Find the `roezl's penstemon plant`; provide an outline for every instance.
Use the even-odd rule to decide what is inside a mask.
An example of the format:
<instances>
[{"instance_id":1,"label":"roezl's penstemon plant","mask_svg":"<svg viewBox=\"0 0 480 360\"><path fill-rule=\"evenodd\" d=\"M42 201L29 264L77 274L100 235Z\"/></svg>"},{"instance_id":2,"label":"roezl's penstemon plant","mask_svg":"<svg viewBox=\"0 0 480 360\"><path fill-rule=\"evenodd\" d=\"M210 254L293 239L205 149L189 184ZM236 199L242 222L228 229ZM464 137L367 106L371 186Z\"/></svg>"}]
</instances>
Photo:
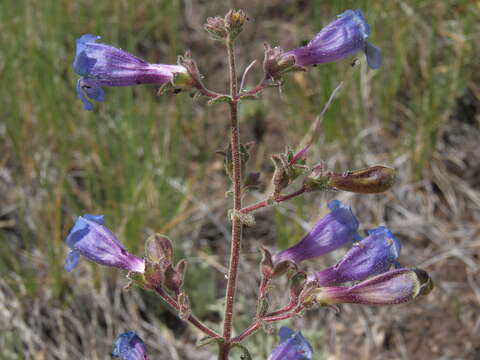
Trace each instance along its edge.
<instances>
[{"instance_id":1,"label":"roezl's penstemon plant","mask_svg":"<svg viewBox=\"0 0 480 360\"><path fill-rule=\"evenodd\" d=\"M328 204L330 213L320 219L301 241L290 248L273 254L267 248L261 247L260 276L256 316L248 327L238 334L232 332L243 226L253 226L255 211L313 191L338 190L359 193L378 193L388 190L394 182L395 172L392 168L377 165L364 169L339 173L328 171L321 165L310 167L306 165L307 152L313 141L312 129L306 136L307 141L299 146L299 150L272 155L275 170L271 180L271 192L264 200L245 206L241 203L246 188L258 184L258 173L245 173L249 147L240 143L238 107L243 100L255 98L267 88L280 87L285 74L296 71L307 71L306 66L336 61L361 51L365 51L368 67L375 69L381 65L380 50L366 41L369 35L369 26L359 10L347 10L318 33L306 46L286 51L278 47L265 46L262 81L252 89L244 88L245 78L251 66L247 67L238 86L234 44L248 18L243 11L230 10L225 17L208 18L204 27L213 39L224 43L227 51L230 84L229 93L223 94L207 89L195 62L188 53L178 58L178 65L150 64L122 50L97 42L98 36L84 35L78 40L73 68L81 77L77 83L77 94L87 110L92 110L91 100L104 101L104 87L144 84L161 84L163 89L186 89L209 99L209 104L226 103L230 109L230 141L225 156L225 170L232 183L233 207L228 214L232 223L231 248L228 270L222 330L213 330L193 315L183 283L187 264L184 259L174 264L172 243L166 236L155 234L146 240L144 258L130 254L121 244L114 234L103 225L103 215L85 215L77 218L66 240L71 251L65 263L65 270L72 271L81 256L99 264L127 270L130 283L155 292L178 313L179 318L195 326L204 336L199 345L218 344L218 360L227 360L232 349L238 347L243 353L243 359L252 358L242 342L265 325L294 317L315 306L328 306L345 303L354 303L370 305L388 305L401 303L429 293L434 286L425 270L402 268L397 261L401 248L399 240L385 227L368 230L368 236L362 237L358 232L359 223L349 206L335 199ZM312 347L302 335L287 328L280 328L281 343L270 353L269 360L290 360L313 359ZM117 337L112 355L125 360L147 359L145 345L138 335L131 331ZM300 269L302 261L326 254L348 244L353 244L342 259L332 267L308 274ZM271 309L269 298L271 283L282 276L289 279L289 303L278 309ZM295 182L297 189L284 194L285 189Z\"/></svg>"}]
</instances>

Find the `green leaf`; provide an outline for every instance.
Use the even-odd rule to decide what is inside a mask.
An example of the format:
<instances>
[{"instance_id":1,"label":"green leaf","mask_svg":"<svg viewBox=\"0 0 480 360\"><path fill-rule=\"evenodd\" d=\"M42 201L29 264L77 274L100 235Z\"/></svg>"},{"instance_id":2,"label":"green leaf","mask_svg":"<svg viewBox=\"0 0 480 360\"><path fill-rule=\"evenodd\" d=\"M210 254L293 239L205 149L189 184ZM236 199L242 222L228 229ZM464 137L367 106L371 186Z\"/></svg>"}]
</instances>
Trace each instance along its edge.
<instances>
[{"instance_id":1,"label":"green leaf","mask_svg":"<svg viewBox=\"0 0 480 360\"><path fill-rule=\"evenodd\" d=\"M259 98L259 96L257 95L242 95L244 96L240 96L240 100L258 100Z\"/></svg>"},{"instance_id":2,"label":"green leaf","mask_svg":"<svg viewBox=\"0 0 480 360\"><path fill-rule=\"evenodd\" d=\"M201 338L197 341L196 345L200 347L215 343L218 344L220 344L224 342L224 339L219 337L215 338L216 337L207 337L209 336Z\"/></svg>"},{"instance_id":3,"label":"green leaf","mask_svg":"<svg viewBox=\"0 0 480 360\"><path fill-rule=\"evenodd\" d=\"M232 345L232 348L237 347L242 351L242 354L240 358L242 360L252 360L252 358L248 349L243 345L239 343L236 343Z\"/></svg>"},{"instance_id":4,"label":"green leaf","mask_svg":"<svg viewBox=\"0 0 480 360\"><path fill-rule=\"evenodd\" d=\"M227 95L220 95L208 101L208 105L210 106L215 104L224 103L228 103L231 101L231 97Z\"/></svg>"}]
</instances>

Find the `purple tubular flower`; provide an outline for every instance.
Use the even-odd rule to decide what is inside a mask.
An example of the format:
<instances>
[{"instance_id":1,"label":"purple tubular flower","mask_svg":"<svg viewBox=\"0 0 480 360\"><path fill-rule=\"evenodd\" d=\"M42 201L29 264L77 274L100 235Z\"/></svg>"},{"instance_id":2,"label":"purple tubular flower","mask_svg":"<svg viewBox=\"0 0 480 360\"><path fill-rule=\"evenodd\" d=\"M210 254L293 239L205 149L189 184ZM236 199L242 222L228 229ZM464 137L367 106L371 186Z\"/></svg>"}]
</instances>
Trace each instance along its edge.
<instances>
[{"instance_id":1,"label":"purple tubular flower","mask_svg":"<svg viewBox=\"0 0 480 360\"><path fill-rule=\"evenodd\" d=\"M381 54L379 49L366 41L370 32L369 26L362 14L360 10L347 10L338 16L336 20L330 23L319 32L306 46L294 49L284 53L283 56L294 56L296 61L296 65L304 66L332 62L342 59L362 50L366 53L368 66L373 69L380 67L381 63Z\"/></svg>"},{"instance_id":2,"label":"purple tubular flower","mask_svg":"<svg viewBox=\"0 0 480 360\"><path fill-rule=\"evenodd\" d=\"M383 305L403 303L411 300L420 295L426 295L433 289L433 283L431 279L425 271L418 269L408 269L404 268L383 273L350 287L321 287L315 290L313 294L313 299L318 303L323 305L345 303L351 303L371 305Z\"/></svg>"},{"instance_id":3,"label":"purple tubular flower","mask_svg":"<svg viewBox=\"0 0 480 360\"><path fill-rule=\"evenodd\" d=\"M112 232L103 226L103 216L86 214L82 217L78 217L75 222L66 239L67 244L71 250L65 262L64 269L69 272L73 270L78 263L80 255L81 255L92 261L102 265L116 267L130 271L143 273L145 268L144 260L137 257L129 253L120 243Z\"/></svg>"},{"instance_id":4,"label":"purple tubular flower","mask_svg":"<svg viewBox=\"0 0 480 360\"><path fill-rule=\"evenodd\" d=\"M300 263L301 261L323 255L336 249L349 242L352 242L360 238L357 232L359 224L350 207L337 200L332 200L328 205L331 212L318 221L310 232L298 243L290 248L280 252L273 257L274 264L282 261L289 260L296 263Z\"/></svg>"},{"instance_id":5,"label":"purple tubular flower","mask_svg":"<svg viewBox=\"0 0 480 360\"><path fill-rule=\"evenodd\" d=\"M268 360L311 360L313 357L313 351L311 346L307 340L303 336L300 332L296 332L286 327L282 327L279 331L279 333L281 340L280 344L274 349L268 358Z\"/></svg>"},{"instance_id":6,"label":"purple tubular flower","mask_svg":"<svg viewBox=\"0 0 480 360\"><path fill-rule=\"evenodd\" d=\"M145 345L142 339L133 331L131 331L120 334L115 341L114 347L111 355L122 360L148 360L146 353Z\"/></svg>"},{"instance_id":7,"label":"purple tubular flower","mask_svg":"<svg viewBox=\"0 0 480 360\"><path fill-rule=\"evenodd\" d=\"M374 275L388 271L396 261L400 254L401 247L400 243L387 228L382 226L368 231L369 236L363 239L352 247L340 261L334 266L308 276L310 280L317 280L319 286L329 286L345 282L362 280Z\"/></svg>"},{"instance_id":8,"label":"purple tubular flower","mask_svg":"<svg viewBox=\"0 0 480 360\"><path fill-rule=\"evenodd\" d=\"M73 64L74 71L81 76L77 83L76 87L77 95L83 103L86 110L91 110L93 107L89 99L103 102L104 96L103 86L129 86L141 84L165 84L172 80L174 73L186 73L187 71L183 66L175 65L150 64L135 56L117 48L96 42L100 37L89 34L85 34L76 41L76 55Z\"/></svg>"}]
</instances>

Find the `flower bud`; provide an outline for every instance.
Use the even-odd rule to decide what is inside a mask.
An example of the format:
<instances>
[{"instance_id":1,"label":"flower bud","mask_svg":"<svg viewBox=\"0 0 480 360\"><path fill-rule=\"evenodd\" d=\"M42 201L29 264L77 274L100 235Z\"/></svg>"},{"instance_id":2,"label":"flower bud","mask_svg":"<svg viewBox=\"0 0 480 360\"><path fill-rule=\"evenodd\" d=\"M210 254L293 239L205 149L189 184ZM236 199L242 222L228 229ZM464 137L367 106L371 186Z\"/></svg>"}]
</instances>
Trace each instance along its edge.
<instances>
[{"instance_id":1,"label":"flower bud","mask_svg":"<svg viewBox=\"0 0 480 360\"><path fill-rule=\"evenodd\" d=\"M327 189L330 180L329 173L325 172L323 165L317 165L311 169L308 175L304 178L303 183L303 187L307 192L316 191L321 191Z\"/></svg>"},{"instance_id":2,"label":"flower bud","mask_svg":"<svg viewBox=\"0 0 480 360\"><path fill-rule=\"evenodd\" d=\"M218 17L211 17L207 18L206 22L203 26L206 31L211 35L212 39L217 40L222 40L226 38L228 34L225 22L223 18L216 16Z\"/></svg>"},{"instance_id":3,"label":"flower bud","mask_svg":"<svg viewBox=\"0 0 480 360\"><path fill-rule=\"evenodd\" d=\"M353 303L371 305L383 305L403 303L412 300L418 296L428 294L433 288L433 282L429 276L424 270L416 269L398 269L381 274L350 287L345 286L333 287L322 287L315 290L310 297L313 301L323 305L327 305L343 303Z\"/></svg>"},{"instance_id":4,"label":"flower bud","mask_svg":"<svg viewBox=\"0 0 480 360\"><path fill-rule=\"evenodd\" d=\"M395 169L379 165L342 174L329 173L327 187L337 190L349 191L350 192L371 194L372 193L380 193L389 189L395 183Z\"/></svg>"},{"instance_id":5,"label":"flower bud","mask_svg":"<svg viewBox=\"0 0 480 360\"><path fill-rule=\"evenodd\" d=\"M240 33L243 29L243 25L248 19L246 13L242 10L235 10L231 9L226 15L224 19L225 26L231 39L235 39Z\"/></svg>"},{"instance_id":6,"label":"flower bud","mask_svg":"<svg viewBox=\"0 0 480 360\"><path fill-rule=\"evenodd\" d=\"M160 234L155 234L150 236L147 240L145 245L145 249L146 257L150 262L157 263L164 259L168 261L171 261L173 254L173 249L171 241L168 237Z\"/></svg>"}]
</instances>

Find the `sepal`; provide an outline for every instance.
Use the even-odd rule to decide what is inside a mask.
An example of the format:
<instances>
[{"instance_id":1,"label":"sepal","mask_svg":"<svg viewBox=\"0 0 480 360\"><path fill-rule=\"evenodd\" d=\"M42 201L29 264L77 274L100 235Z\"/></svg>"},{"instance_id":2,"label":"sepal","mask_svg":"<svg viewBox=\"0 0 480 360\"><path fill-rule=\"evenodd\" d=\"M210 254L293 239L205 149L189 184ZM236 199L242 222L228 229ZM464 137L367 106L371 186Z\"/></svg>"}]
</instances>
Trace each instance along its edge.
<instances>
[{"instance_id":1,"label":"sepal","mask_svg":"<svg viewBox=\"0 0 480 360\"><path fill-rule=\"evenodd\" d=\"M273 275L272 273L272 278L276 278L284 275L287 274L287 276L290 271L297 271L298 269L297 265L293 262L289 260L286 260L275 263L274 268Z\"/></svg>"},{"instance_id":2,"label":"sepal","mask_svg":"<svg viewBox=\"0 0 480 360\"><path fill-rule=\"evenodd\" d=\"M264 55L264 61L263 65L264 71L266 78L271 79L278 80L285 74L289 72L306 71L306 68L303 67L296 64L295 56L291 55L284 56L284 51L280 47L276 47L272 48L267 42L264 45L265 50Z\"/></svg>"},{"instance_id":3,"label":"sepal","mask_svg":"<svg viewBox=\"0 0 480 360\"><path fill-rule=\"evenodd\" d=\"M186 320L190 317L191 313L191 308L188 296L183 292L181 292L178 296L179 311L179 315L180 319L185 320Z\"/></svg>"},{"instance_id":4,"label":"sepal","mask_svg":"<svg viewBox=\"0 0 480 360\"><path fill-rule=\"evenodd\" d=\"M165 287L173 292L178 295L183 289L184 279L187 263L185 259L181 259L174 268L172 264L168 265L165 270Z\"/></svg>"},{"instance_id":5,"label":"sepal","mask_svg":"<svg viewBox=\"0 0 480 360\"><path fill-rule=\"evenodd\" d=\"M164 281L165 263L166 262L156 263L147 260L145 266L145 271L144 278L146 282L151 287L161 287Z\"/></svg>"},{"instance_id":6,"label":"sepal","mask_svg":"<svg viewBox=\"0 0 480 360\"><path fill-rule=\"evenodd\" d=\"M125 287L125 290L129 290L131 288L135 285L145 289L150 289L151 287L149 283L147 282L143 273L133 272L128 272L126 276L129 281Z\"/></svg>"},{"instance_id":7,"label":"sepal","mask_svg":"<svg viewBox=\"0 0 480 360\"><path fill-rule=\"evenodd\" d=\"M330 177L325 173L323 163L312 168L304 179L303 182L303 187L307 192L318 191L322 191L328 188L329 180L330 182Z\"/></svg>"},{"instance_id":8,"label":"sepal","mask_svg":"<svg viewBox=\"0 0 480 360\"><path fill-rule=\"evenodd\" d=\"M272 256L269 250L263 246L261 246L262 258L260 265L260 270L262 274L263 277L269 279L273 276L274 272L274 266L272 258Z\"/></svg>"}]
</instances>

